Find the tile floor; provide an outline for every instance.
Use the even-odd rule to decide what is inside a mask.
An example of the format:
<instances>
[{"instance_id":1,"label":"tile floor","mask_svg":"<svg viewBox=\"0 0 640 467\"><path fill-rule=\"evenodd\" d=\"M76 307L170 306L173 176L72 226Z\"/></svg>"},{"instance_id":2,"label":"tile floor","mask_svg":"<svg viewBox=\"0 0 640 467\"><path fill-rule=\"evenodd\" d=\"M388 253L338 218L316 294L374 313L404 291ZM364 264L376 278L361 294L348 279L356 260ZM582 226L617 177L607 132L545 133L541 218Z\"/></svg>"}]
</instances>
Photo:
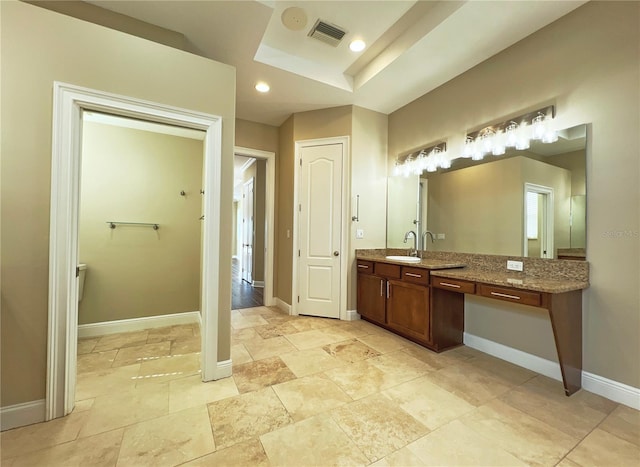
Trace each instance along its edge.
<instances>
[{"instance_id":1,"label":"tile floor","mask_svg":"<svg viewBox=\"0 0 640 467\"><path fill-rule=\"evenodd\" d=\"M199 329L188 325L80 340L79 345L76 409L63 418L1 433L1 466L67 466L278 465L291 466L360 465L393 466L452 465L636 466L640 464L640 412L584 391L565 398L561 384L464 346L438 355L363 321L347 322L306 317L289 317L272 308L261 307L232 311L232 339L233 377L205 384L199 380Z\"/></svg>"}]
</instances>

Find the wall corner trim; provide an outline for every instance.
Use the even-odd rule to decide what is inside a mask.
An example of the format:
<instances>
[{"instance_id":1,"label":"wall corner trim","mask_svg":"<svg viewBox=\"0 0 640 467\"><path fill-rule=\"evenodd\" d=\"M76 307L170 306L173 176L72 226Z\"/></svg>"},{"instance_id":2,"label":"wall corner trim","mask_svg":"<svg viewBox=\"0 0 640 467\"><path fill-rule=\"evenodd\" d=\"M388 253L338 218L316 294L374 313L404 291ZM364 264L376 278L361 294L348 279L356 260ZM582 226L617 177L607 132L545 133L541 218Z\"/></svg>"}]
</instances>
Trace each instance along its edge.
<instances>
[{"instance_id":1,"label":"wall corner trim","mask_svg":"<svg viewBox=\"0 0 640 467\"><path fill-rule=\"evenodd\" d=\"M216 371L215 375L214 380L218 380L232 376L232 359L217 362Z\"/></svg>"},{"instance_id":2,"label":"wall corner trim","mask_svg":"<svg viewBox=\"0 0 640 467\"><path fill-rule=\"evenodd\" d=\"M359 320L361 317L357 310L347 310L342 314L341 319L347 321L352 321Z\"/></svg>"},{"instance_id":3,"label":"wall corner trim","mask_svg":"<svg viewBox=\"0 0 640 467\"><path fill-rule=\"evenodd\" d=\"M4 407L0 407L0 431L3 431L45 421L45 399L36 400Z\"/></svg>"},{"instance_id":4,"label":"wall corner trim","mask_svg":"<svg viewBox=\"0 0 640 467\"><path fill-rule=\"evenodd\" d=\"M291 305L287 303L278 297L275 298L276 302L276 307L290 315L291 315Z\"/></svg>"},{"instance_id":5,"label":"wall corner trim","mask_svg":"<svg viewBox=\"0 0 640 467\"><path fill-rule=\"evenodd\" d=\"M464 344L470 347L522 367L559 381L562 379L559 364L525 352L465 332L464 337ZM640 389L584 371L582 371L582 389L635 409L640 411Z\"/></svg>"}]
</instances>

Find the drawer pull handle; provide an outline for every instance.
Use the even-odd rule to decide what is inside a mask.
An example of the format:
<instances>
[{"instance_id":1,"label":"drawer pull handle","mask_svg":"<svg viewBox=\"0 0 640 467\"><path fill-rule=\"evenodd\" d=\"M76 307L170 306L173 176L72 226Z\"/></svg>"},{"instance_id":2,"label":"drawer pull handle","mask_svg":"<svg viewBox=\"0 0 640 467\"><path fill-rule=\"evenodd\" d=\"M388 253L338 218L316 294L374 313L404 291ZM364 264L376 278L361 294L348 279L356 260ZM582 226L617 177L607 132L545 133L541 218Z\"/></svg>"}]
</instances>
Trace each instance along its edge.
<instances>
[{"instance_id":1,"label":"drawer pull handle","mask_svg":"<svg viewBox=\"0 0 640 467\"><path fill-rule=\"evenodd\" d=\"M521 297L513 295L500 293L496 292L491 292L491 295L507 298L516 300L520 300L521 298Z\"/></svg>"},{"instance_id":2,"label":"drawer pull handle","mask_svg":"<svg viewBox=\"0 0 640 467\"><path fill-rule=\"evenodd\" d=\"M455 284L453 284L445 282L439 282L440 285L455 288L459 288L462 286Z\"/></svg>"},{"instance_id":3,"label":"drawer pull handle","mask_svg":"<svg viewBox=\"0 0 640 467\"><path fill-rule=\"evenodd\" d=\"M369 267L368 265L364 265L358 264L357 267L359 268L368 269Z\"/></svg>"},{"instance_id":4,"label":"drawer pull handle","mask_svg":"<svg viewBox=\"0 0 640 467\"><path fill-rule=\"evenodd\" d=\"M418 274L406 272L405 275L411 277L421 278L423 276L420 274Z\"/></svg>"}]
</instances>

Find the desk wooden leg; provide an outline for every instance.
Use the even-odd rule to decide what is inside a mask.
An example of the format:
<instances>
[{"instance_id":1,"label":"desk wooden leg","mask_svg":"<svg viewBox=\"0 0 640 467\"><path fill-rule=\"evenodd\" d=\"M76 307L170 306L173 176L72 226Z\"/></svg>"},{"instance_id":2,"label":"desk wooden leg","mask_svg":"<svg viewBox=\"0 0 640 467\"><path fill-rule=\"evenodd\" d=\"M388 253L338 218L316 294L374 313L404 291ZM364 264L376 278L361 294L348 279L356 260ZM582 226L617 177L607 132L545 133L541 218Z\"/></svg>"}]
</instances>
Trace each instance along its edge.
<instances>
[{"instance_id":1,"label":"desk wooden leg","mask_svg":"<svg viewBox=\"0 0 640 467\"><path fill-rule=\"evenodd\" d=\"M548 309L552 326L566 395L570 395L581 389L582 365L582 290L548 295L549 304Z\"/></svg>"}]
</instances>

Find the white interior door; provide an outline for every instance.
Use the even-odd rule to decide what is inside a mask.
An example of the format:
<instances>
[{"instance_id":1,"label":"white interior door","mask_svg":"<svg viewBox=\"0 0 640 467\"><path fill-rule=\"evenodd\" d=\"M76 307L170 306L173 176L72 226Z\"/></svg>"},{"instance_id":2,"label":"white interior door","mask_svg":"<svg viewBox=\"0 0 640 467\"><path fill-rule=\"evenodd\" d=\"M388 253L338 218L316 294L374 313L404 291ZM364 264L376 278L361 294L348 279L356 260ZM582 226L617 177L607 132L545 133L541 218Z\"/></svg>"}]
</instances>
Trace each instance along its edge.
<instances>
[{"instance_id":1,"label":"white interior door","mask_svg":"<svg viewBox=\"0 0 640 467\"><path fill-rule=\"evenodd\" d=\"M342 178L342 144L330 144L318 146L301 147L300 158L298 233L298 304L297 309L299 314L336 318L340 317L340 278L341 232Z\"/></svg>"},{"instance_id":2,"label":"white interior door","mask_svg":"<svg viewBox=\"0 0 640 467\"><path fill-rule=\"evenodd\" d=\"M253 177L243 185L243 197L242 204L243 208L242 257L242 279L251 284L252 280L254 229L254 179Z\"/></svg>"}]
</instances>

